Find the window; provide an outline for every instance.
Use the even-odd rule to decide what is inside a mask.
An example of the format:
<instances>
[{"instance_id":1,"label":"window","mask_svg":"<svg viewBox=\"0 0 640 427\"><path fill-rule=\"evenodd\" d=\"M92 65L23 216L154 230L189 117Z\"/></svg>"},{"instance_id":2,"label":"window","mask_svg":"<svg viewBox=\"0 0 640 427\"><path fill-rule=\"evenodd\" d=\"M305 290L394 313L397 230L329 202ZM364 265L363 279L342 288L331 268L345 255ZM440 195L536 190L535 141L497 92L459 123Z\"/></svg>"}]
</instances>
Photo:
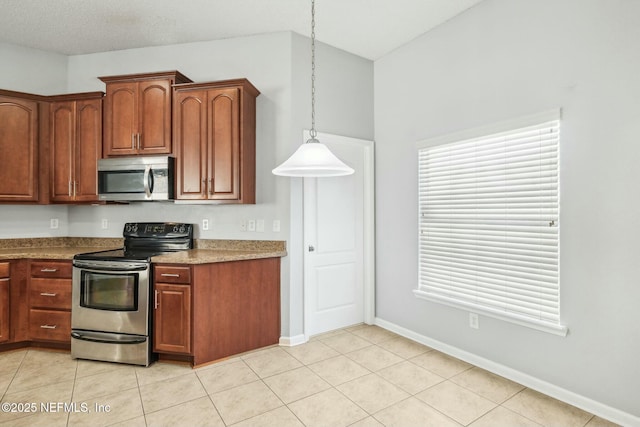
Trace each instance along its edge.
<instances>
[{"instance_id":1,"label":"window","mask_svg":"<svg viewBox=\"0 0 640 427\"><path fill-rule=\"evenodd\" d=\"M421 143L419 147L419 283L416 296L566 336L567 328L560 324L558 219L559 215L558 199L559 111L522 119L506 125L497 126L497 131L470 138L455 137Z\"/></svg>"}]
</instances>

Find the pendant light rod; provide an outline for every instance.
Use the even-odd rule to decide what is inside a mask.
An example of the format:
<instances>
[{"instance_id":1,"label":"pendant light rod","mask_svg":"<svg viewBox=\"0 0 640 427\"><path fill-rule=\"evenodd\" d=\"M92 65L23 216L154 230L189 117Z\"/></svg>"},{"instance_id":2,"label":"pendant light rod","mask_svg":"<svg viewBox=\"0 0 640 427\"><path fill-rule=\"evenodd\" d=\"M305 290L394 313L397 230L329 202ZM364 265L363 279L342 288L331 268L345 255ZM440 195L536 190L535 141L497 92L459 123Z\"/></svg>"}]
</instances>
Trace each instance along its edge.
<instances>
[{"instance_id":1,"label":"pendant light rod","mask_svg":"<svg viewBox=\"0 0 640 427\"><path fill-rule=\"evenodd\" d=\"M317 133L315 129L315 0L312 0L311 3L311 128L310 133L311 139L317 141L316 138Z\"/></svg>"},{"instance_id":2,"label":"pendant light rod","mask_svg":"<svg viewBox=\"0 0 640 427\"><path fill-rule=\"evenodd\" d=\"M326 145L322 143L316 138L317 134L315 126L315 70L316 66L315 59L315 0L311 0L311 121L310 138L303 144L284 162L271 172L276 175L294 177L324 177L341 176L353 174L354 170L339 159L332 153Z\"/></svg>"}]
</instances>

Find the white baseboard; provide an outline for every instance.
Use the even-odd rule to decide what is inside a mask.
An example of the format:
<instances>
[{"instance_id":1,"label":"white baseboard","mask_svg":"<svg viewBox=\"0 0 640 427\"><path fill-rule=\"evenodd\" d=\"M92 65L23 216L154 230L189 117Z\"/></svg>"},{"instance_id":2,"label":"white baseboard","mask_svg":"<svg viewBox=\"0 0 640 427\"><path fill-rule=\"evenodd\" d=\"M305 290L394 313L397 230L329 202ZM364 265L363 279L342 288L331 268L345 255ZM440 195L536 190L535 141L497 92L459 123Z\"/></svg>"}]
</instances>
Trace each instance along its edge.
<instances>
[{"instance_id":1,"label":"white baseboard","mask_svg":"<svg viewBox=\"0 0 640 427\"><path fill-rule=\"evenodd\" d=\"M433 339L379 318L375 318L374 324L378 326L454 357L501 376L557 399L572 405L615 423L625 426L640 426L640 417L622 411L560 387L519 371Z\"/></svg>"},{"instance_id":2,"label":"white baseboard","mask_svg":"<svg viewBox=\"0 0 640 427\"><path fill-rule=\"evenodd\" d=\"M287 347L303 344L307 341L305 335L301 334L296 336L290 337L280 337L279 341L279 345L282 346L289 346Z\"/></svg>"}]
</instances>

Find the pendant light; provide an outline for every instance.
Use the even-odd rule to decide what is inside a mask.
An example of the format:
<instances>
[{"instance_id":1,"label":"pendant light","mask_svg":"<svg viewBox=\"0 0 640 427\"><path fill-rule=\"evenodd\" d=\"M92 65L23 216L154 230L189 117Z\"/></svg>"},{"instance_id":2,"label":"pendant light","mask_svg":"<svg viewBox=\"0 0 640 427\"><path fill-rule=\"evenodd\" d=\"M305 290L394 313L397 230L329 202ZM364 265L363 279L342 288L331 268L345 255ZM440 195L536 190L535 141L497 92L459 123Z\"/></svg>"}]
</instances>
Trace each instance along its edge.
<instances>
[{"instance_id":1,"label":"pendant light","mask_svg":"<svg viewBox=\"0 0 640 427\"><path fill-rule=\"evenodd\" d=\"M315 127L315 0L311 0L311 37L311 123L310 138L302 145L284 162L271 171L276 175L294 177L328 177L349 175L355 172L353 169L345 164L332 153L326 145L322 143L316 138L317 134Z\"/></svg>"}]
</instances>

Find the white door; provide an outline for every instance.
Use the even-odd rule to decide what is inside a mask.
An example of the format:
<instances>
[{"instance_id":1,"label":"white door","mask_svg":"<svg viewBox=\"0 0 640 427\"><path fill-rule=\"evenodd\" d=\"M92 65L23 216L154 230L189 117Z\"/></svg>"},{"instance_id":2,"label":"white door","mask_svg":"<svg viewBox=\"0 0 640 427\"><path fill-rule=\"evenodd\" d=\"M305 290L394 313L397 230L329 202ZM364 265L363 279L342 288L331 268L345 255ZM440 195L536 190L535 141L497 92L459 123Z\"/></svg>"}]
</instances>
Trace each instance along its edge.
<instances>
[{"instance_id":1,"label":"white door","mask_svg":"<svg viewBox=\"0 0 640 427\"><path fill-rule=\"evenodd\" d=\"M304 178L305 285L304 289L305 311L305 337L364 322L373 323L373 289L373 142L327 134L318 134L318 139L327 145L333 153L355 170L354 174L342 177L318 178Z\"/></svg>"}]
</instances>

